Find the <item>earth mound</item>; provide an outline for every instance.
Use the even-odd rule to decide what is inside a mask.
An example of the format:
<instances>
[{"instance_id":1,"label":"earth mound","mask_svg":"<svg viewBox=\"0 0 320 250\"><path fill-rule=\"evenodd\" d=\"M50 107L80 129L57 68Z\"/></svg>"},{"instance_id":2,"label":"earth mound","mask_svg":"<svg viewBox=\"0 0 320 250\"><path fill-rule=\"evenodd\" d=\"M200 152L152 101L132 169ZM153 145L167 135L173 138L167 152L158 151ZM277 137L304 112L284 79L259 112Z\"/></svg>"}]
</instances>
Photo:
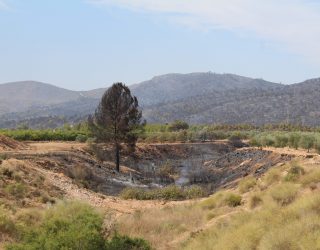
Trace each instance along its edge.
<instances>
[{"instance_id":1,"label":"earth mound","mask_svg":"<svg viewBox=\"0 0 320 250\"><path fill-rule=\"evenodd\" d=\"M13 139L3 135L0 135L0 150L17 150L26 148L26 145Z\"/></svg>"}]
</instances>

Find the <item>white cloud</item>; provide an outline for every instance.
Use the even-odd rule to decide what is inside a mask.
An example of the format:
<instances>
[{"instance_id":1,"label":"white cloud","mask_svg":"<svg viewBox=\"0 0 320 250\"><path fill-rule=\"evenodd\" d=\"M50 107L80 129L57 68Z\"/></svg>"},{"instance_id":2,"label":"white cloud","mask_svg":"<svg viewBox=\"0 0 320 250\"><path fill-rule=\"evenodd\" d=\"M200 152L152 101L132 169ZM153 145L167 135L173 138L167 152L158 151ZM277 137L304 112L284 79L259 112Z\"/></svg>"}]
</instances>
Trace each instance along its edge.
<instances>
[{"instance_id":1,"label":"white cloud","mask_svg":"<svg viewBox=\"0 0 320 250\"><path fill-rule=\"evenodd\" d=\"M252 33L263 39L284 45L287 50L303 56L320 66L320 4L315 0L89 0L91 3L117 6L131 9L137 11L166 13L175 20L185 25L208 29L226 29L235 32Z\"/></svg>"}]
</instances>

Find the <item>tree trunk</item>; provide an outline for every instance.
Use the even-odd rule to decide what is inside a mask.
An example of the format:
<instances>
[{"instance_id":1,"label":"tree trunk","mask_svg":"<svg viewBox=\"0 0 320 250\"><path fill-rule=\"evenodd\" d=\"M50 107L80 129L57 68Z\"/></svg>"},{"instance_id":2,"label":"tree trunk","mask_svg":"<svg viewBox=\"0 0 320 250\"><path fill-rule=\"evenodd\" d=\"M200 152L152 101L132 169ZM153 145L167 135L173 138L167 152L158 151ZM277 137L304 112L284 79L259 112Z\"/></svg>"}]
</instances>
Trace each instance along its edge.
<instances>
[{"instance_id":1,"label":"tree trunk","mask_svg":"<svg viewBox=\"0 0 320 250\"><path fill-rule=\"evenodd\" d=\"M115 150L116 166L116 171L119 172L120 172L120 148L119 144L116 144L115 146Z\"/></svg>"}]
</instances>

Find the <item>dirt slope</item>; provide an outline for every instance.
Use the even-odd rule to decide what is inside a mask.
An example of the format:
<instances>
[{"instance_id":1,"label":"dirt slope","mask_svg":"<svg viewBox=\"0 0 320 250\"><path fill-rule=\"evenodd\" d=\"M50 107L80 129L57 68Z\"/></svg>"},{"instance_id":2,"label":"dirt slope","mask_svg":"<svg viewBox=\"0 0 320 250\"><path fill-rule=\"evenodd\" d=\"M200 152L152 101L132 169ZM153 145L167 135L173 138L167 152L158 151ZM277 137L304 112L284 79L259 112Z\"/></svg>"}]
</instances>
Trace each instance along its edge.
<instances>
[{"instance_id":1,"label":"dirt slope","mask_svg":"<svg viewBox=\"0 0 320 250\"><path fill-rule=\"evenodd\" d=\"M3 135L0 135L0 151L13 150L19 150L26 149L26 145L25 144L12 139Z\"/></svg>"}]
</instances>

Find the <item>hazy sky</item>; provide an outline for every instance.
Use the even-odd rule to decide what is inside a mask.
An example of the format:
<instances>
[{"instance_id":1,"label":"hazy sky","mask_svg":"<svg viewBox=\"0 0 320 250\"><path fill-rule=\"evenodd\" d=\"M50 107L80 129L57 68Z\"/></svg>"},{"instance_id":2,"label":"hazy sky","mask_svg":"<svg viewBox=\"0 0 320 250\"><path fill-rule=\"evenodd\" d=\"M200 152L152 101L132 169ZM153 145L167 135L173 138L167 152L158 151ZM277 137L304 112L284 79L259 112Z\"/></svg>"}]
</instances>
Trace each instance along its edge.
<instances>
[{"instance_id":1,"label":"hazy sky","mask_svg":"<svg viewBox=\"0 0 320 250\"><path fill-rule=\"evenodd\" d=\"M0 83L27 80L36 80L50 83L70 89L89 89L107 86L116 81L122 81L131 84L146 80L156 75L175 72L182 73L210 71L220 73L231 73L260 78L276 82L291 83L302 81L308 78L320 77L320 0L135 0L0 0Z\"/></svg>"}]
</instances>

